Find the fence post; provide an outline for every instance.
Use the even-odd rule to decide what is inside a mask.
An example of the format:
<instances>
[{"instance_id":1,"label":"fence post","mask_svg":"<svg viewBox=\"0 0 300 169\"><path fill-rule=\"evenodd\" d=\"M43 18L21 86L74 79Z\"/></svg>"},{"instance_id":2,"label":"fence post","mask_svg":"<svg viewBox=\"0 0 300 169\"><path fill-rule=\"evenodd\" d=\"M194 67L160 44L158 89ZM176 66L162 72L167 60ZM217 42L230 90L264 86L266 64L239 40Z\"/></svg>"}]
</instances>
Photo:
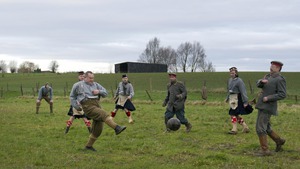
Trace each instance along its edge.
<instances>
[{"instance_id":1,"label":"fence post","mask_svg":"<svg viewBox=\"0 0 300 169\"><path fill-rule=\"evenodd\" d=\"M295 95L295 99L296 103L298 103L298 99L297 95Z\"/></svg>"},{"instance_id":2,"label":"fence post","mask_svg":"<svg viewBox=\"0 0 300 169\"><path fill-rule=\"evenodd\" d=\"M251 84L250 80L248 81L249 85L251 94L255 93L254 92L254 91Z\"/></svg>"},{"instance_id":3,"label":"fence post","mask_svg":"<svg viewBox=\"0 0 300 169\"><path fill-rule=\"evenodd\" d=\"M1 87L0 98L4 97L3 96L3 87Z\"/></svg>"},{"instance_id":4,"label":"fence post","mask_svg":"<svg viewBox=\"0 0 300 169\"><path fill-rule=\"evenodd\" d=\"M35 91L33 86L32 91L34 98L35 96Z\"/></svg>"},{"instance_id":5,"label":"fence post","mask_svg":"<svg viewBox=\"0 0 300 169\"><path fill-rule=\"evenodd\" d=\"M7 91L9 91L8 82L7 84Z\"/></svg>"},{"instance_id":6,"label":"fence post","mask_svg":"<svg viewBox=\"0 0 300 169\"><path fill-rule=\"evenodd\" d=\"M150 100L153 101L150 95L146 89L146 92Z\"/></svg>"},{"instance_id":7,"label":"fence post","mask_svg":"<svg viewBox=\"0 0 300 169\"><path fill-rule=\"evenodd\" d=\"M21 96L23 96L23 90L22 83L20 87L21 89Z\"/></svg>"},{"instance_id":8,"label":"fence post","mask_svg":"<svg viewBox=\"0 0 300 169\"><path fill-rule=\"evenodd\" d=\"M64 87L64 97L66 97L66 87Z\"/></svg>"},{"instance_id":9,"label":"fence post","mask_svg":"<svg viewBox=\"0 0 300 169\"><path fill-rule=\"evenodd\" d=\"M204 81L201 93L202 97L202 99L207 100L207 91L206 84L206 80L204 80Z\"/></svg>"}]
</instances>

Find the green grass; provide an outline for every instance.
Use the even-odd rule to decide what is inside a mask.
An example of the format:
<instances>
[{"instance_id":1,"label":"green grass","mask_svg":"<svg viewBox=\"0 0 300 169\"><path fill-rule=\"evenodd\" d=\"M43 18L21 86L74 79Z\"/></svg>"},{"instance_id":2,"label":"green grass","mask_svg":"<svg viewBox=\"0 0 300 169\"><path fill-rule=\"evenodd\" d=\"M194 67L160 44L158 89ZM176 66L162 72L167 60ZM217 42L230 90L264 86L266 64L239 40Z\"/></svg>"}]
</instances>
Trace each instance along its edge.
<instances>
[{"instance_id":1,"label":"green grass","mask_svg":"<svg viewBox=\"0 0 300 169\"><path fill-rule=\"evenodd\" d=\"M243 117L252 131L247 134L241 133L241 125L237 136L228 135L227 132L231 127L227 104L223 102L226 95L225 88L228 73L200 74L187 73L178 75L186 82L188 90L188 99L186 105L186 116L193 125L191 133L185 133L185 125L175 132L164 133L164 115L165 109L161 105L166 93L165 89L167 81L165 74L130 74L130 79L134 84L136 95L133 101L137 109L133 114L135 124L128 124L127 118L124 112L119 111L114 121L122 125L126 125L127 129L117 137L113 130L106 125L102 134L93 146L99 151L95 152L84 151L83 148L88 139L89 134L82 120L75 120L68 134L64 134L66 123L69 117L67 113L69 106L68 96L64 97L63 89L68 82L69 88L76 79L76 74L6 74L1 78L0 85L3 89L3 96L0 100L0 168L73 168L106 168L115 169L150 168L161 169L170 168L174 169L189 168L285 168L299 168L300 162L300 156L299 113L300 105L294 101L293 95L300 95L297 86L299 73L285 73L287 77L289 98L279 102L279 116L272 116L272 127L276 132L287 140L283 152L275 153L270 157L257 157L252 154L259 149L259 141L255 132L256 110L251 114ZM52 82L55 94L54 101L54 114L50 115L48 105L43 99L39 114L35 114L35 102L36 98L31 91L37 82L41 84L46 81ZM103 86L110 90L110 85L114 86L120 79L120 74L97 74L96 77ZM205 103L201 98L200 89L204 79L206 79L208 88L208 99ZM100 101L102 106L108 113L115 107L110 97ZM263 76L264 73L240 73L245 81ZM276 145L269 138L269 148L274 151ZM20 81L24 87L25 96L20 96ZM149 91L153 101L149 100L145 90ZM249 94L249 98L253 98L256 94ZM149 85L150 77L152 85Z\"/></svg>"}]
</instances>

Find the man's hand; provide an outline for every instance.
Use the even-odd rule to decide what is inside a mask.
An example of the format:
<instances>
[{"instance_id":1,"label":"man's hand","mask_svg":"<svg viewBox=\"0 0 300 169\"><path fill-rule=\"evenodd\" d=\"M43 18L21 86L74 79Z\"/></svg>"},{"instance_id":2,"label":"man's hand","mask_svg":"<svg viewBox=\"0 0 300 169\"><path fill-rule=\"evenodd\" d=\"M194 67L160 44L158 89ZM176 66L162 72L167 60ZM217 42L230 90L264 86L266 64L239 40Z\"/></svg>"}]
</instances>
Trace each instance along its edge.
<instances>
[{"instance_id":1,"label":"man's hand","mask_svg":"<svg viewBox=\"0 0 300 169\"><path fill-rule=\"evenodd\" d=\"M175 96L177 97L175 98L182 99L182 94L179 94Z\"/></svg>"},{"instance_id":2,"label":"man's hand","mask_svg":"<svg viewBox=\"0 0 300 169\"><path fill-rule=\"evenodd\" d=\"M50 103L53 103L53 100L50 100Z\"/></svg>"},{"instance_id":3,"label":"man's hand","mask_svg":"<svg viewBox=\"0 0 300 169\"><path fill-rule=\"evenodd\" d=\"M166 102L163 102L162 107L164 107L168 104Z\"/></svg>"},{"instance_id":4,"label":"man's hand","mask_svg":"<svg viewBox=\"0 0 300 169\"><path fill-rule=\"evenodd\" d=\"M130 100L130 99L133 97L129 96L126 98Z\"/></svg>"},{"instance_id":5,"label":"man's hand","mask_svg":"<svg viewBox=\"0 0 300 169\"><path fill-rule=\"evenodd\" d=\"M94 90L92 91L93 95L97 95L100 94L100 90Z\"/></svg>"},{"instance_id":6,"label":"man's hand","mask_svg":"<svg viewBox=\"0 0 300 169\"><path fill-rule=\"evenodd\" d=\"M41 101L38 99L35 101L38 103Z\"/></svg>"},{"instance_id":7,"label":"man's hand","mask_svg":"<svg viewBox=\"0 0 300 169\"><path fill-rule=\"evenodd\" d=\"M261 83L267 84L268 82L268 80L267 79L263 79L262 78Z\"/></svg>"},{"instance_id":8,"label":"man's hand","mask_svg":"<svg viewBox=\"0 0 300 169\"><path fill-rule=\"evenodd\" d=\"M268 97L263 97L263 102L267 102L268 101Z\"/></svg>"}]
</instances>

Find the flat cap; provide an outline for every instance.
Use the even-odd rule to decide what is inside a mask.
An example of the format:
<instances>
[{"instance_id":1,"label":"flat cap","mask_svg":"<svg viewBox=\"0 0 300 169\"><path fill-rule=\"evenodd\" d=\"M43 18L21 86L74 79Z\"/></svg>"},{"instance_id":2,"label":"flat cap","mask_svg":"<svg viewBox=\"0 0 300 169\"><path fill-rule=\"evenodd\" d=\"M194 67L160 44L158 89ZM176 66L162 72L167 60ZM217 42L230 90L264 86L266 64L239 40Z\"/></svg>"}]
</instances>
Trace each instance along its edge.
<instances>
[{"instance_id":1,"label":"flat cap","mask_svg":"<svg viewBox=\"0 0 300 169\"><path fill-rule=\"evenodd\" d=\"M126 74L124 74L123 73L122 78L128 77Z\"/></svg>"},{"instance_id":2,"label":"flat cap","mask_svg":"<svg viewBox=\"0 0 300 169\"><path fill-rule=\"evenodd\" d=\"M271 65L272 64L282 67L283 65L283 63L279 61L271 61Z\"/></svg>"},{"instance_id":3,"label":"flat cap","mask_svg":"<svg viewBox=\"0 0 300 169\"><path fill-rule=\"evenodd\" d=\"M169 73L169 76L172 76L176 77L177 76L176 73Z\"/></svg>"}]
</instances>

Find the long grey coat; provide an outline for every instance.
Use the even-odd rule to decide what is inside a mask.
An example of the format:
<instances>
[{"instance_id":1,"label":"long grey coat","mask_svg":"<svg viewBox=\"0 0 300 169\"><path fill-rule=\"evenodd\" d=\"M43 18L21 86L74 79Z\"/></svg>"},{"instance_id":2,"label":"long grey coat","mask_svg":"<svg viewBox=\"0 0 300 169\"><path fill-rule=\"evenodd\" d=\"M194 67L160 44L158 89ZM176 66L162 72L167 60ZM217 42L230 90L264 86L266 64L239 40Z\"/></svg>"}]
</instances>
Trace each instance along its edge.
<instances>
[{"instance_id":1,"label":"long grey coat","mask_svg":"<svg viewBox=\"0 0 300 169\"><path fill-rule=\"evenodd\" d=\"M260 81L263 79L258 80L257 83L257 87L262 88L262 92L259 97L256 105L256 109L262 110L273 115L278 115L277 106L277 101L285 98L286 96L286 82L284 78L285 77L282 77L280 73L277 73L273 74L267 74L264 78L268 80L268 83L264 84ZM268 99L268 101L267 102L263 102L263 97L267 97Z\"/></svg>"},{"instance_id":2,"label":"long grey coat","mask_svg":"<svg viewBox=\"0 0 300 169\"><path fill-rule=\"evenodd\" d=\"M167 111L172 112L175 110L175 111L179 111L184 109L184 106L187 95L187 91L183 83L179 81L177 81L177 82L173 84L169 83L167 86L168 92L166 97L164 103L167 104Z\"/></svg>"}]
</instances>

